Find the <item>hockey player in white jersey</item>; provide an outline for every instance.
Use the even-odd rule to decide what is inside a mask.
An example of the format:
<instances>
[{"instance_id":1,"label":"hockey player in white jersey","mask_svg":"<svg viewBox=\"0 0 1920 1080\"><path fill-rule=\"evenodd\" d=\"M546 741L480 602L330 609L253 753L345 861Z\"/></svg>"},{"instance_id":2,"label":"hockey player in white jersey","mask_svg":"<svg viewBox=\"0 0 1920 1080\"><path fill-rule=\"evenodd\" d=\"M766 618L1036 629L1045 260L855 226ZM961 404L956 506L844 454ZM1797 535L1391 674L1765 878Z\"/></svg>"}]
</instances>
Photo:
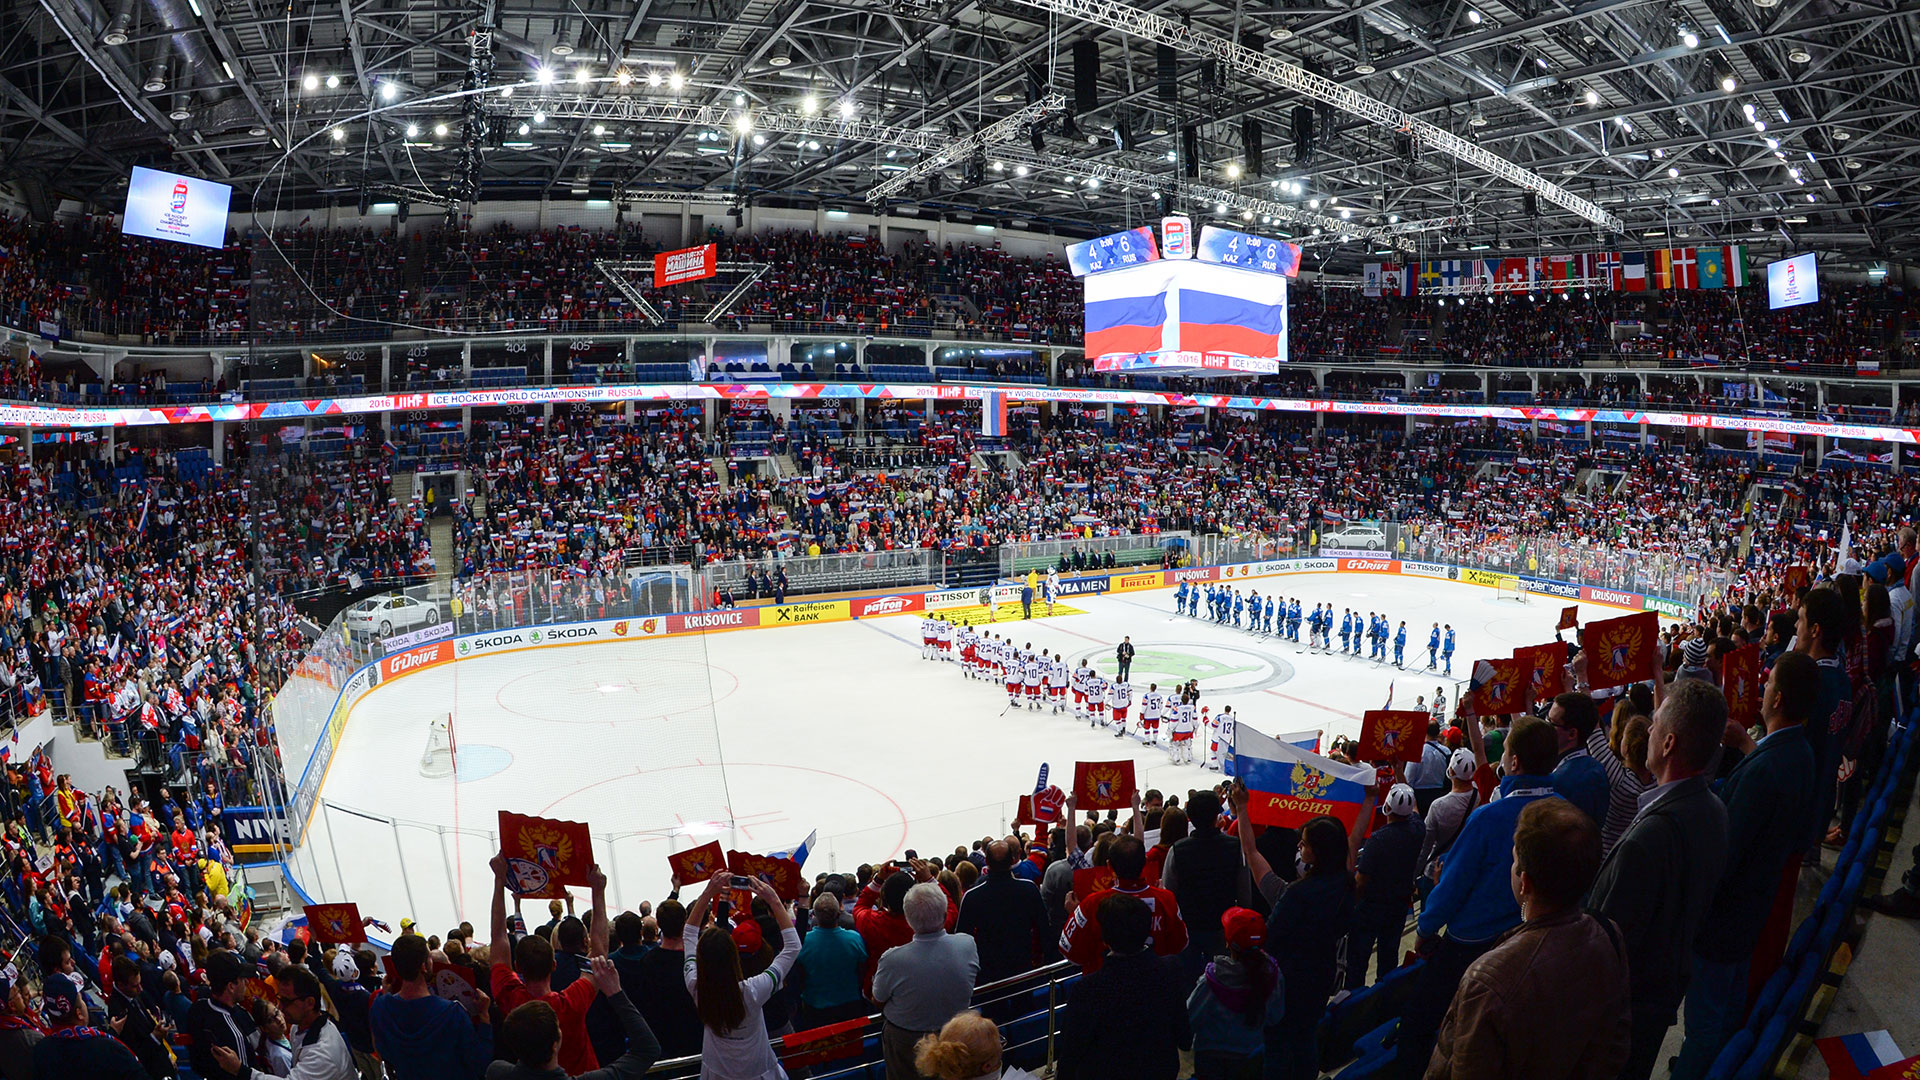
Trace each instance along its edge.
<instances>
[{"instance_id":1,"label":"hockey player in white jersey","mask_svg":"<svg viewBox=\"0 0 1920 1080\"><path fill-rule=\"evenodd\" d=\"M938 651L937 655L940 660L949 662L954 660L953 646L956 634L956 628L954 624L943 619L939 621L936 630Z\"/></svg>"},{"instance_id":2,"label":"hockey player in white jersey","mask_svg":"<svg viewBox=\"0 0 1920 1080\"><path fill-rule=\"evenodd\" d=\"M1087 679L1091 671L1088 660L1083 658L1078 666L1073 669L1070 678L1070 688L1072 696L1073 714L1076 719L1083 718L1090 714L1087 705Z\"/></svg>"},{"instance_id":3,"label":"hockey player in white jersey","mask_svg":"<svg viewBox=\"0 0 1920 1080\"><path fill-rule=\"evenodd\" d=\"M1049 566L1043 585L1043 596L1049 616L1053 614L1056 600L1059 595L1059 577L1057 568Z\"/></svg>"},{"instance_id":4,"label":"hockey player in white jersey","mask_svg":"<svg viewBox=\"0 0 1920 1080\"><path fill-rule=\"evenodd\" d=\"M1055 653L1048 663L1046 675L1047 698L1051 706L1051 712L1056 715L1067 707L1066 693L1070 675L1070 671L1062 655Z\"/></svg>"},{"instance_id":5,"label":"hockey player in white jersey","mask_svg":"<svg viewBox=\"0 0 1920 1080\"><path fill-rule=\"evenodd\" d=\"M922 647L922 660L932 660L938 651L938 621L931 616L924 615L920 621L920 627Z\"/></svg>"},{"instance_id":6,"label":"hockey player in white jersey","mask_svg":"<svg viewBox=\"0 0 1920 1080\"><path fill-rule=\"evenodd\" d=\"M1224 706L1213 722L1209 756L1207 768L1224 771L1224 762L1233 749L1237 719L1230 705Z\"/></svg>"},{"instance_id":7,"label":"hockey player in white jersey","mask_svg":"<svg viewBox=\"0 0 1920 1080\"><path fill-rule=\"evenodd\" d=\"M1142 739L1150 744L1157 744L1163 711L1166 704L1166 696L1159 691L1157 683L1152 683L1147 692L1141 696Z\"/></svg>"},{"instance_id":8,"label":"hockey player in white jersey","mask_svg":"<svg viewBox=\"0 0 1920 1080\"><path fill-rule=\"evenodd\" d=\"M1036 654L1029 652L1023 663L1026 701L1028 709L1037 711L1041 706L1043 676L1046 668L1046 652Z\"/></svg>"},{"instance_id":9,"label":"hockey player in white jersey","mask_svg":"<svg viewBox=\"0 0 1920 1080\"><path fill-rule=\"evenodd\" d=\"M1087 697L1090 727L1103 725L1106 720L1108 681L1097 669L1089 667L1087 679Z\"/></svg>"},{"instance_id":10,"label":"hockey player in white jersey","mask_svg":"<svg viewBox=\"0 0 1920 1080\"><path fill-rule=\"evenodd\" d=\"M1195 730L1195 707L1191 701L1183 699L1172 705L1170 713L1170 740L1169 749L1172 762L1176 764L1191 764L1193 760L1193 746Z\"/></svg>"},{"instance_id":11,"label":"hockey player in white jersey","mask_svg":"<svg viewBox=\"0 0 1920 1080\"><path fill-rule=\"evenodd\" d=\"M1126 680L1117 679L1110 684L1109 693L1109 703L1116 738L1127 735L1127 725L1132 696L1132 688Z\"/></svg>"}]
</instances>

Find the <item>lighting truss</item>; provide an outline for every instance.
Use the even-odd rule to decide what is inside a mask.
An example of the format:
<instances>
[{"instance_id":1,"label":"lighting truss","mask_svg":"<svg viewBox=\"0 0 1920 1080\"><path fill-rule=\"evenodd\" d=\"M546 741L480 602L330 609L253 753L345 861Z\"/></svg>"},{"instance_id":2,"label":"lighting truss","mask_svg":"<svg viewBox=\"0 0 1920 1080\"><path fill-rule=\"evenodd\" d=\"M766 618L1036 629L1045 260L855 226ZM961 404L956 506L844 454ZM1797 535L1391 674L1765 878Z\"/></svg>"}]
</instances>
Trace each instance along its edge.
<instances>
[{"instance_id":1,"label":"lighting truss","mask_svg":"<svg viewBox=\"0 0 1920 1080\"><path fill-rule=\"evenodd\" d=\"M989 146L995 146L1015 139L1028 127L1065 108L1067 99L1061 94L1051 93L1007 116L955 142L877 185L866 193L868 203L876 203L901 191L913 182L954 162L962 161Z\"/></svg>"},{"instance_id":2,"label":"lighting truss","mask_svg":"<svg viewBox=\"0 0 1920 1080\"><path fill-rule=\"evenodd\" d=\"M775 109L756 111L740 107L651 100L627 95L600 97L581 95L516 96L490 99L489 108L503 115L530 119L537 111L549 118L617 123L702 126L737 134L737 122L745 115L751 126L750 131L797 135L809 138L879 144L931 154L952 146L954 137L943 131L821 116L806 116Z\"/></svg>"},{"instance_id":3,"label":"lighting truss","mask_svg":"<svg viewBox=\"0 0 1920 1080\"><path fill-rule=\"evenodd\" d=\"M1595 224L1617 232L1625 230L1620 218L1537 174L1452 133L1394 107L1280 59L1253 50L1217 35L1198 31L1179 22L1111 0L1017 0L1022 4L1113 29L1129 36L1171 46L1219 60L1229 68L1314 99L1403 134L1530 192Z\"/></svg>"},{"instance_id":4,"label":"lighting truss","mask_svg":"<svg viewBox=\"0 0 1920 1080\"><path fill-rule=\"evenodd\" d=\"M368 185L367 190L368 197L383 197L397 202L402 201L419 205L428 205L450 210L457 208L461 200L457 196L439 193L423 187L385 183Z\"/></svg>"},{"instance_id":5,"label":"lighting truss","mask_svg":"<svg viewBox=\"0 0 1920 1080\"><path fill-rule=\"evenodd\" d=\"M1037 152L1015 147L1000 147L994 157L1004 162L1075 177L1098 180L1102 184L1161 192L1189 202L1227 207L1231 211L1322 230L1320 235L1295 237L1302 244L1329 243L1349 239L1364 239L1412 251L1412 243L1399 232L1404 226L1385 227L1370 226L1213 186L1111 164L1046 152Z\"/></svg>"}]
</instances>

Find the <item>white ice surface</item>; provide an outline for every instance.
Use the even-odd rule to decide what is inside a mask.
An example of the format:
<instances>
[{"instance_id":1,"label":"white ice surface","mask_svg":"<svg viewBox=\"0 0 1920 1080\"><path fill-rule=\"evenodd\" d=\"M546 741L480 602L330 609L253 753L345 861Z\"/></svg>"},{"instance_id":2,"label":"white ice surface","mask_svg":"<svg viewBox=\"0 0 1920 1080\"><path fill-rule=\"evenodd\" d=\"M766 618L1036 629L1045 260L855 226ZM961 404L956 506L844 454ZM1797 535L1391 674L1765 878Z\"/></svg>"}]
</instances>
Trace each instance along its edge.
<instances>
[{"instance_id":1,"label":"white ice surface","mask_svg":"<svg viewBox=\"0 0 1920 1080\"><path fill-rule=\"evenodd\" d=\"M353 710L321 792L323 802L293 863L296 880L316 900L349 900L392 925L411 914L432 934L468 919L485 928L497 815L500 809L589 822L616 911L667 893L667 853L718 838L723 846L761 853L790 847L815 828L821 836L805 868L809 874L883 861L911 847L924 855L1003 833L1043 761L1061 787L1070 787L1074 761L1133 757L1141 785L1179 793L1215 782L1218 773L1170 764L1166 752L1051 712L1008 711L1001 688L962 677L956 665L921 660L916 616L541 649L468 660L423 671L376 689ZM1563 600L1536 595L1524 606L1476 585L1393 576L1320 574L1254 579L1241 586L1366 611L1408 621L1408 669L1334 655L1172 614L1173 590L1071 598L1084 614L999 624L1019 643L1111 663L1115 644L1129 634L1139 652L1133 674L1136 702L1150 681L1199 675L1205 705L1232 705L1242 722L1274 735L1319 728L1329 736L1357 734L1362 711L1383 706L1391 682L1398 708L1442 685L1454 700L1475 659L1550 640ZM424 779L418 771L429 715L454 714L460 778ZM1427 671L1425 643L1432 622L1452 623L1458 636L1452 680ZM1582 605L1582 623L1623 614L1610 606Z\"/></svg>"}]
</instances>

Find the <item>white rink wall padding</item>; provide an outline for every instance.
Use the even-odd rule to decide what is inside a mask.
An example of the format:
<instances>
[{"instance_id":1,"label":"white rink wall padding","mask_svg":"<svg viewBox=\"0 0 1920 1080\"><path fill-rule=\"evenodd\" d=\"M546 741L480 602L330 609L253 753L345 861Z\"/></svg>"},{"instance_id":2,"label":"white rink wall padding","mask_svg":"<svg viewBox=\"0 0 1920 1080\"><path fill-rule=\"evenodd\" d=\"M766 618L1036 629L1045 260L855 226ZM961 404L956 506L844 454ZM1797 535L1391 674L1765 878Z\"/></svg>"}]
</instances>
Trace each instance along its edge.
<instances>
[{"instance_id":1,"label":"white rink wall padding","mask_svg":"<svg viewBox=\"0 0 1920 1080\"><path fill-rule=\"evenodd\" d=\"M850 871L914 849L926 856L1005 831L1042 761L1067 778L1075 761L1133 757L1142 785L1177 794L1218 781L1218 772L1170 763L1166 751L1050 711L1007 710L1002 688L963 677L956 664L921 660L918 613L780 627L764 608L759 629L674 636L600 636L580 645L521 642L477 651L446 642L442 662L381 681L334 717L338 745L319 783L317 805L287 866L294 884L309 900L349 900L391 925L410 915L432 934L486 916L499 810L588 822L616 909L667 895L667 854L718 839L724 847L759 853L787 849L819 830L806 872ZM1128 634L1138 650L1131 675L1137 700L1150 684L1200 679L1202 702L1272 735L1319 729L1327 737L1357 735L1363 711L1383 706L1391 684L1397 708L1441 688L1454 701L1476 660L1552 639L1564 598L1538 594L1522 605L1476 583L1392 573L1342 572L1234 579L1233 587L1389 616L1408 625L1407 668L1307 650L1304 645L1173 614L1172 587L1069 597L1078 613L1017 622L1018 604L1003 605L997 627L1017 643L1112 667L1114 646ZM419 763L435 714L451 714L458 751L454 777L422 777ZM1458 639L1451 679L1426 670L1426 637L1434 621L1453 624ZM1582 623L1620 615L1622 606L1580 601ZM1599 594L1638 608L1638 595Z\"/></svg>"}]
</instances>

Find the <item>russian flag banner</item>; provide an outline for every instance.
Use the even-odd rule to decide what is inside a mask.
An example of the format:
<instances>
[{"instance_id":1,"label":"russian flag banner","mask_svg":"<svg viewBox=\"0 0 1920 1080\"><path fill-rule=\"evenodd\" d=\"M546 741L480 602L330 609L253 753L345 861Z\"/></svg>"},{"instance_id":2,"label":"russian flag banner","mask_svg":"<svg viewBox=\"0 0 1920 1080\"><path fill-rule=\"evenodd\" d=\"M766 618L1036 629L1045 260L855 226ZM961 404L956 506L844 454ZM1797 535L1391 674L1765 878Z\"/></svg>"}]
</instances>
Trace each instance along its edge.
<instances>
[{"instance_id":1,"label":"russian flag banner","mask_svg":"<svg viewBox=\"0 0 1920 1080\"><path fill-rule=\"evenodd\" d=\"M1258 274L1227 267L1196 263L1182 267L1176 282L1175 318L1178 330L1177 347L1186 352L1214 352L1266 359L1286 359L1287 323L1287 279L1277 275Z\"/></svg>"},{"instance_id":2,"label":"russian flag banner","mask_svg":"<svg viewBox=\"0 0 1920 1080\"><path fill-rule=\"evenodd\" d=\"M1103 356L1155 353L1174 347L1165 340L1168 323L1170 282L1179 263L1153 262L1134 267L1092 275L1084 279L1085 315L1085 353L1089 361Z\"/></svg>"},{"instance_id":3,"label":"russian flag banner","mask_svg":"<svg viewBox=\"0 0 1920 1080\"><path fill-rule=\"evenodd\" d=\"M1888 1031L1880 1030L1817 1039L1814 1044L1825 1060L1831 1077L1835 1080L1864 1080L1884 1068L1902 1062L1904 1056Z\"/></svg>"},{"instance_id":4,"label":"russian flag banner","mask_svg":"<svg viewBox=\"0 0 1920 1080\"><path fill-rule=\"evenodd\" d=\"M1317 816L1332 815L1350 831L1359 817L1374 770L1368 765L1347 765L1241 725L1235 731L1234 774L1244 782L1250 793L1248 815L1254 824L1297 829Z\"/></svg>"},{"instance_id":5,"label":"russian flag banner","mask_svg":"<svg viewBox=\"0 0 1920 1080\"><path fill-rule=\"evenodd\" d=\"M1003 437L1007 435L1007 400L1004 392L988 391L983 394L981 401L982 435L988 437Z\"/></svg>"}]
</instances>

